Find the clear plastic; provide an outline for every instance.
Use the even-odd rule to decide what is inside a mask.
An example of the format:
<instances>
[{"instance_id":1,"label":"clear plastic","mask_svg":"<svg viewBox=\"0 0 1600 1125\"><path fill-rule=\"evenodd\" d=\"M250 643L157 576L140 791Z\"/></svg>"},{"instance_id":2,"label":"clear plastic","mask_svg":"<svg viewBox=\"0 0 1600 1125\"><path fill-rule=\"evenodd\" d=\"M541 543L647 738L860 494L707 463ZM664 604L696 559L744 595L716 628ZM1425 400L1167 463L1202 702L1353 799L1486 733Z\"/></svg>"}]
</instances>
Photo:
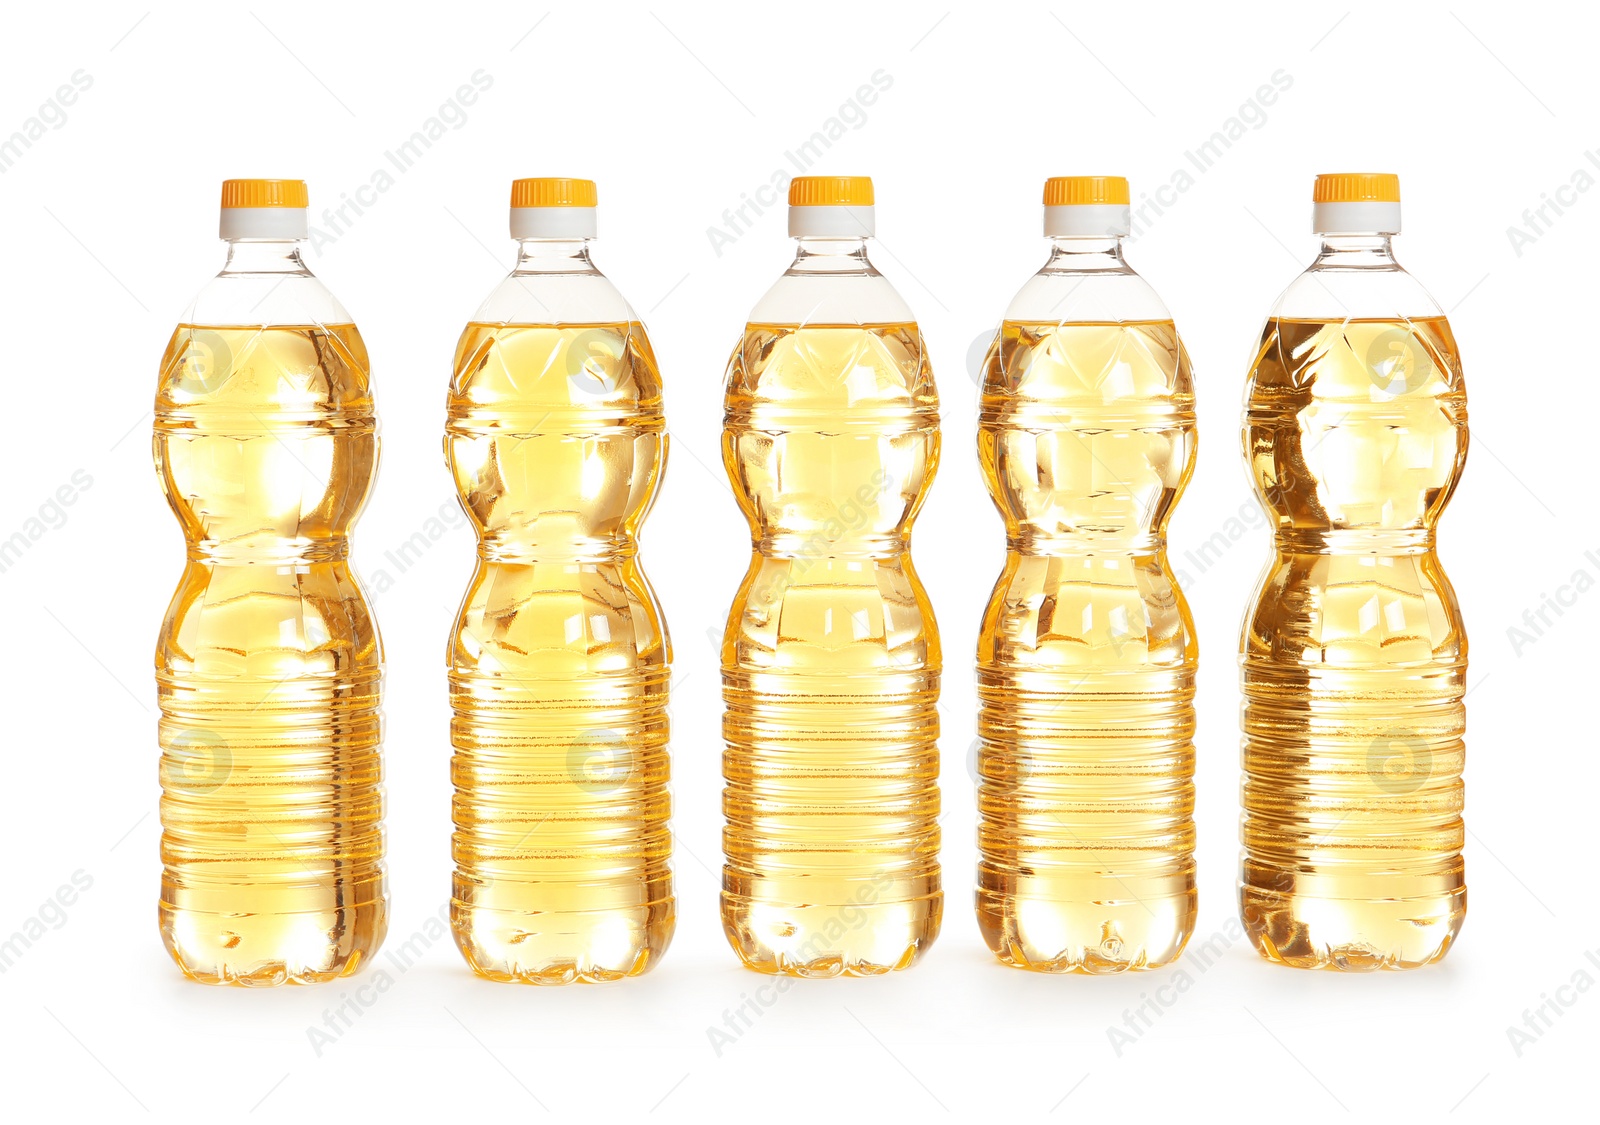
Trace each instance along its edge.
<instances>
[{"instance_id":1,"label":"clear plastic","mask_svg":"<svg viewBox=\"0 0 1600 1125\"><path fill-rule=\"evenodd\" d=\"M235 240L223 271L204 288L174 333L163 358L155 407L154 452L162 487L187 539L187 565L162 627L155 660L160 707L162 856L161 931L168 950L188 977L207 982L252 985L316 982L352 973L375 954L387 929L380 751L382 648L365 596L349 565L349 535L373 483L379 447L365 345L347 313L305 266L293 241Z\"/></svg>"},{"instance_id":2,"label":"clear plastic","mask_svg":"<svg viewBox=\"0 0 1600 1125\"><path fill-rule=\"evenodd\" d=\"M1437 522L1464 467L1468 439L1465 389L1451 328L1436 303L1396 262L1386 235L1326 235L1317 261L1288 288L1267 320L1248 383L1243 436L1245 457L1274 531L1274 550L1242 627L1244 813L1240 906L1246 931L1265 958L1290 965L1355 970L1414 968L1446 955L1466 911L1462 812L1467 643L1456 598L1435 554Z\"/></svg>"},{"instance_id":3,"label":"clear plastic","mask_svg":"<svg viewBox=\"0 0 1600 1125\"><path fill-rule=\"evenodd\" d=\"M728 366L722 457L752 532L751 565L731 610L723 641L725 862L721 903L725 933L744 964L757 971L808 976L867 975L908 967L937 937L943 905L939 871L937 704L941 658L934 615L910 560L911 527L938 465L938 399L923 341L909 309L868 260L864 239L805 239L792 266L757 305Z\"/></svg>"},{"instance_id":4,"label":"clear plastic","mask_svg":"<svg viewBox=\"0 0 1600 1125\"><path fill-rule=\"evenodd\" d=\"M637 534L659 488L667 451L660 378L646 330L616 288L592 265L586 240L521 241L517 265L474 315L457 344L444 448L462 503L478 535L478 562L449 644L454 800L452 926L457 944L475 972L492 980L543 984L613 980L647 971L665 954L675 927L668 789L668 700L670 647L663 615L637 561Z\"/></svg>"},{"instance_id":5,"label":"clear plastic","mask_svg":"<svg viewBox=\"0 0 1600 1125\"><path fill-rule=\"evenodd\" d=\"M983 620L978 648L980 861L976 905L984 940L1005 964L1044 972L1108 973L1159 966L1177 958L1193 930L1197 903L1194 854L1193 789L1197 644L1190 612L1165 556L1168 517L1192 473L1195 455L1194 389L1188 357L1164 304L1124 260L1118 238L1054 238L1049 260L1015 297L985 361L978 436L980 463L1007 530L1007 560Z\"/></svg>"}]
</instances>

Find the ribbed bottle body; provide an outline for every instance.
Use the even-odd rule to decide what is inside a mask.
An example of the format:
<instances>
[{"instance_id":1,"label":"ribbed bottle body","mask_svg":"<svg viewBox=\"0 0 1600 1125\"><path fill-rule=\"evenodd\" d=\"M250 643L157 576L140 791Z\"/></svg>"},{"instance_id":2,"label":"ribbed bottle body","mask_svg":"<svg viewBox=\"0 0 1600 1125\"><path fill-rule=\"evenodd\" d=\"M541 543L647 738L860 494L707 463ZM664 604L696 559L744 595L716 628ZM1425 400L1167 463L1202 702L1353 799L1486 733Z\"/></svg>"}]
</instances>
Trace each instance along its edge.
<instances>
[{"instance_id":1,"label":"ribbed bottle body","mask_svg":"<svg viewBox=\"0 0 1600 1125\"><path fill-rule=\"evenodd\" d=\"M382 646L363 593L348 564L349 534L373 482L378 436L363 341L353 325L178 326L164 357L156 407L154 450L163 488L187 538L187 565L163 625L156 655L162 753L162 935L184 973L203 982L253 985L326 980L352 972L376 952L387 927L380 753Z\"/></svg>"},{"instance_id":2,"label":"ribbed bottle body","mask_svg":"<svg viewBox=\"0 0 1600 1125\"><path fill-rule=\"evenodd\" d=\"M1467 643L1456 598L1435 554L1435 526L1464 465L1467 443L1466 394L1451 330L1442 316L1329 319L1272 318L1268 321L1250 377L1244 431L1245 456L1275 524L1275 552L1245 621L1241 645L1244 706L1241 910L1246 929L1263 956L1298 967L1413 968L1445 955L1466 914L1462 812Z\"/></svg>"},{"instance_id":3,"label":"ribbed bottle body","mask_svg":"<svg viewBox=\"0 0 1600 1125\"><path fill-rule=\"evenodd\" d=\"M752 528L754 547L749 571L733 604L722 646L725 754L723 923L730 942L745 964L760 971L810 976L869 975L909 966L936 938L943 912L939 868L937 710L941 657L932 610L910 560L910 525L938 466L938 398L916 324L750 324L729 366L723 444L724 464Z\"/></svg>"},{"instance_id":4,"label":"ribbed bottle body","mask_svg":"<svg viewBox=\"0 0 1600 1125\"><path fill-rule=\"evenodd\" d=\"M987 359L980 416L979 452L988 485L1009 529L1007 561L984 618L978 650L980 861L976 909L985 941L1005 963L1038 971L1104 973L1158 966L1177 958L1192 931L1197 904L1194 853L1194 699L1198 649L1188 608L1166 559L1166 521L1192 471L1195 449L1194 393L1188 358L1171 321L1006 323Z\"/></svg>"},{"instance_id":5,"label":"ribbed bottle body","mask_svg":"<svg viewBox=\"0 0 1600 1125\"><path fill-rule=\"evenodd\" d=\"M459 341L448 409L446 456L479 539L477 567L454 627L450 648L454 801L452 925L458 945L474 970L489 979L545 984L610 980L643 972L655 964L671 941L676 919L670 861L668 737L669 645L662 615L637 560L637 533L659 487L666 451L660 377L648 339L639 323L546 324L471 323Z\"/></svg>"}]
</instances>

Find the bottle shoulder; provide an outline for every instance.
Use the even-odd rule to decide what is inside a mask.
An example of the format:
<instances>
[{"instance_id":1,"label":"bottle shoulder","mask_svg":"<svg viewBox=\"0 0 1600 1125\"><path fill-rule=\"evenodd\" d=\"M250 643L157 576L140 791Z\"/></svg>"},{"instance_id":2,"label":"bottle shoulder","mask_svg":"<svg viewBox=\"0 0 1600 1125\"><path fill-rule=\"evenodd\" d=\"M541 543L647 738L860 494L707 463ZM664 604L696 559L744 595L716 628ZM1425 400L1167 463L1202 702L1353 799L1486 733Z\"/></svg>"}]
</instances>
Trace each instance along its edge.
<instances>
[{"instance_id":1,"label":"bottle shoulder","mask_svg":"<svg viewBox=\"0 0 1600 1125\"><path fill-rule=\"evenodd\" d=\"M501 280L471 316L473 322L490 324L626 324L638 321L634 311L618 289L604 274L592 270L580 272L513 272Z\"/></svg>"},{"instance_id":2,"label":"bottle shoulder","mask_svg":"<svg viewBox=\"0 0 1600 1125\"><path fill-rule=\"evenodd\" d=\"M273 272L254 273L223 272L210 280L196 296L181 318L181 323L198 326L313 326L352 325L351 315L320 279L308 272L285 273Z\"/></svg>"},{"instance_id":3,"label":"bottle shoulder","mask_svg":"<svg viewBox=\"0 0 1600 1125\"><path fill-rule=\"evenodd\" d=\"M845 273L800 272L790 271L779 277L752 309L748 317L749 323L798 325L815 324L839 325L914 324L914 313L888 279L870 268L866 271Z\"/></svg>"},{"instance_id":4,"label":"bottle shoulder","mask_svg":"<svg viewBox=\"0 0 1600 1125\"><path fill-rule=\"evenodd\" d=\"M1397 264L1384 267L1332 267L1313 265L1295 278L1277 299L1270 315L1277 320L1409 320L1440 318L1445 315L1439 304L1416 278Z\"/></svg>"},{"instance_id":5,"label":"bottle shoulder","mask_svg":"<svg viewBox=\"0 0 1600 1125\"><path fill-rule=\"evenodd\" d=\"M1081 271L1052 270L1047 268L1035 274L1027 280L1007 307L1004 319L1010 322L1037 324L1056 323L1099 323L1171 321L1171 314L1152 286L1132 269Z\"/></svg>"}]
</instances>

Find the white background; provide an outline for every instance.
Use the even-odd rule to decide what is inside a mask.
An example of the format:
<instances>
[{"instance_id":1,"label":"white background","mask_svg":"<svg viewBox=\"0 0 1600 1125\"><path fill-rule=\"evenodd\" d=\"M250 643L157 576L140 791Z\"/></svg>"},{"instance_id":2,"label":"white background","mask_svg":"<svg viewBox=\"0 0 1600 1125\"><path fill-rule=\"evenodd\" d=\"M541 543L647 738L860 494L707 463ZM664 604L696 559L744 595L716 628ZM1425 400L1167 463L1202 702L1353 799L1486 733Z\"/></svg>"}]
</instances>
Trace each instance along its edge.
<instances>
[{"instance_id":1,"label":"white background","mask_svg":"<svg viewBox=\"0 0 1600 1125\"><path fill-rule=\"evenodd\" d=\"M400 6L17 6L8 13L0 81L0 138L24 125L79 70L93 82L0 176L5 401L0 540L19 530L76 471L93 481L1 578L6 739L0 790L0 936L44 930L0 975L0 1092L8 1119L303 1120L312 1115L707 1119L1248 1116L1503 1119L1588 1096L1600 998L1572 982L1600 976L1593 836L1597 797L1592 675L1600 557L1592 488L1597 388L1590 345L1600 191L1588 191L1518 254L1506 231L1573 176L1599 141L1589 12L1543 5L929 5ZM356 536L357 569L397 577L375 604L386 644L391 949L423 930L450 891L445 638L471 569L472 539L460 522L403 576L383 557L455 501L439 450L446 381L459 328L512 261L505 209L513 176L594 177L601 199L598 260L648 322L665 377L672 463L642 546L676 641L673 728L678 934L658 970L622 985L541 990L476 981L445 937L319 1054L306 1032L366 980L264 991L201 988L182 980L159 942L154 640L182 562L181 540L152 472L148 438L157 362L176 318L224 256L216 235L218 183L227 176L305 177L314 215L355 191L480 68L494 83L392 188L310 262L358 320L371 352L384 440L380 480ZM1047 977L1001 968L982 945L973 917L972 656L979 617L1002 561L1002 532L974 458L975 394L966 352L1043 258L1038 193L1047 174L1126 174L1137 198L1164 183L1280 69L1293 84L1128 252L1172 308L1198 371L1200 464L1170 530L1202 642L1198 771L1201 907L1196 943L1237 932L1237 625L1268 549L1237 448L1241 387L1263 315L1312 253L1309 188L1319 170L1398 171L1407 221L1397 252L1451 313L1470 388L1472 455L1439 539L1471 632L1468 793L1470 912L1459 945L1441 965L1408 974L1314 975L1266 965L1238 938L1213 966L1105 979ZM706 1032L769 981L739 968L718 927L720 699L714 640L748 559L748 536L718 464L722 369L748 309L790 259L781 206L718 255L707 233L881 69L893 82L814 169L875 177L881 267L920 315L942 391L945 459L915 534L915 556L944 630L945 931L919 967L886 978L797 983L718 1054ZM1514 645L1508 630L1581 571L1589 575L1534 643ZM1159 1016L1119 1055L1106 1029L1147 998ZM1552 1027L1516 1048L1506 1031L1549 997ZM1238 539L1202 574L1184 556L1217 532ZM46 905L77 872L93 884L62 909Z\"/></svg>"}]
</instances>

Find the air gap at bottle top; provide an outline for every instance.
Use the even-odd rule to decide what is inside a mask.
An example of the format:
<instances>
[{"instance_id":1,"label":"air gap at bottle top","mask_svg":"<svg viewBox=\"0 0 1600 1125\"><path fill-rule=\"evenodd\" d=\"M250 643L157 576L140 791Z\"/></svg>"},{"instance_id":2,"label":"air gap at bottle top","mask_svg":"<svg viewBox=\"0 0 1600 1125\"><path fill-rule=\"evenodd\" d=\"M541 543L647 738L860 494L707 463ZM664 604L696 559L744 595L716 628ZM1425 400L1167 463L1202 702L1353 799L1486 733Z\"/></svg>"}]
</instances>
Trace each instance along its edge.
<instances>
[{"instance_id":1,"label":"air gap at bottle top","mask_svg":"<svg viewBox=\"0 0 1600 1125\"><path fill-rule=\"evenodd\" d=\"M161 933L169 951L187 976L204 982L255 985L315 982L351 973L376 953L387 927L380 751L381 643L362 590L349 565L349 534L373 482L379 448L365 346L350 317L300 260L308 200L304 182L287 180L230 180L223 185L220 234L229 246L224 270L203 289L171 338L162 362L155 407L154 452L162 487L187 539L186 567L163 624L155 660L160 708L162 858Z\"/></svg>"},{"instance_id":2,"label":"air gap at bottle top","mask_svg":"<svg viewBox=\"0 0 1600 1125\"><path fill-rule=\"evenodd\" d=\"M1197 904L1194 854L1193 789L1197 644L1191 614L1167 562L1164 531L1192 471L1195 457L1195 403L1189 359L1165 306L1123 259L1121 239L1129 233L1128 184L1121 177L1067 177L1048 180L1044 198L1050 258L1013 300L985 363L978 436L980 462L1007 529L1007 560L982 623L978 648L980 860L976 908L984 939L1004 963L1039 971L1107 973L1166 965L1178 956L1193 929Z\"/></svg>"},{"instance_id":3,"label":"air gap at bottle top","mask_svg":"<svg viewBox=\"0 0 1600 1125\"><path fill-rule=\"evenodd\" d=\"M874 234L873 183L865 177L800 177L790 184L789 233L798 240L796 260L756 306L727 368L723 461L752 533L751 565L731 609L722 643L725 748L723 925L743 963L762 972L817 976L881 973L911 965L936 937L943 912L939 872L937 700L941 658L933 612L910 561L910 529L935 472L939 451L938 402L926 350L909 308L868 260L867 241Z\"/></svg>"},{"instance_id":4,"label":"air gap at bottle top","mask_svg":"<svg viewBox=\"0 0 1600 1125\"><path fill-rule=\"evenodd\" d=\"M670 649L663 615L637 561L637 534L660 485L667 448L659 372L648 337L627 302L590 260L589 242L596 234L596 185L584 179L525 179L512 184L511 234L520 243L516 267L475 313L458 341L444 446L459 495L478 536L478 564L454 627L449 648L455 824L452 923L456 941L472 968L488 979L546 984L609 980L643 972L659 961L676 924L670 860L667 711Z\"/></svg>"},{"instance_id":5,"label":"air gap at bottle top","mask_svg":"<svg viewBox=\"0 0 1600 1125\"><path fill-rule=\"evenodd\" d=\"M1314 230L1323 237L1317 260L1284 292L1267 321L1249 378L1243 433L1244 455L1274 530L1274 550L1242 629L1244 813L1240 907L1246 931L1264 957L1287 965L1355 970L1412 968L1444 957L1462 925L1466 908L1462 815L1467 642L1456 597L1435 553L1435 526L1462 473L1468 441L1465 388L1452 330L1435 302L1392 257L1391 236L1400 230L1399 183L1393 174L1319 175L1314 188Z\"/></svg>"}]
</instances>

